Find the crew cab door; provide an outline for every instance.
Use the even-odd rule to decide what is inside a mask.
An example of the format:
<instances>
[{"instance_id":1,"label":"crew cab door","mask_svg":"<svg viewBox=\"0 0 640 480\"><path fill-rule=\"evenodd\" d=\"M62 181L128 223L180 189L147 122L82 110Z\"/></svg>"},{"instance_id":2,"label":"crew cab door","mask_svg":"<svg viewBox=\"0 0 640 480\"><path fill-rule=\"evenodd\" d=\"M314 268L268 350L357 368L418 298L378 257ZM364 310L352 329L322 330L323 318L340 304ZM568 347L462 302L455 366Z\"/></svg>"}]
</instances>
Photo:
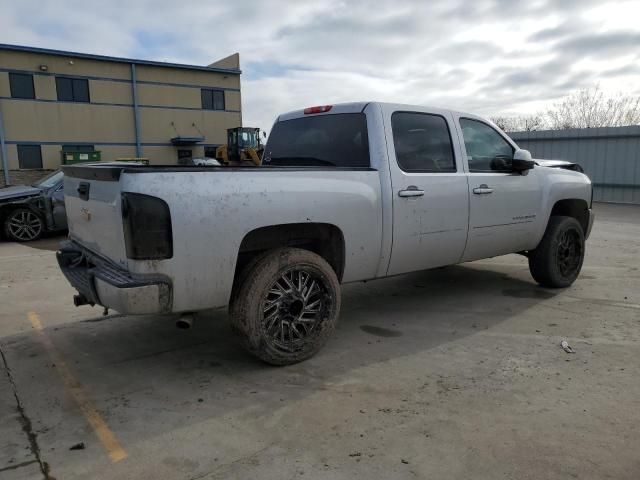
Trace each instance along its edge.
<instances>
[{"instance_id":1,"label":"crew cab door","mask_svg":"<svg viewBox=\"0 0 640 480\"><path fill-rule=\"evenodd\" d=\"M531 249L531 241L536 237L539 225L542 202L542 190L539 175L535 168L521 173L513 172L511 163L516 146L490 125L480 119L455 116L456 122L465 152L466 167L468 171L470 207L469 218L469 230L467 244L462 261L468 261Z\"/></svg>"},{"instance_id":2,"label":"crew cab door","mask_svg":"<svg viewBox=\"0 0 640 480\"><path fill-rule=\"evenodd\" d=\"M467 235L468 221L468 188L466 175L463 170L459 143L452 140L456 138L451 115L447 112L431 109L424 109L407 111L397 109L392 105L386 105L383 109L392 187L393 233L392 248L388 271L388 275L392 275L457 263L463 254Z\"/></svg>"}]
</instances>

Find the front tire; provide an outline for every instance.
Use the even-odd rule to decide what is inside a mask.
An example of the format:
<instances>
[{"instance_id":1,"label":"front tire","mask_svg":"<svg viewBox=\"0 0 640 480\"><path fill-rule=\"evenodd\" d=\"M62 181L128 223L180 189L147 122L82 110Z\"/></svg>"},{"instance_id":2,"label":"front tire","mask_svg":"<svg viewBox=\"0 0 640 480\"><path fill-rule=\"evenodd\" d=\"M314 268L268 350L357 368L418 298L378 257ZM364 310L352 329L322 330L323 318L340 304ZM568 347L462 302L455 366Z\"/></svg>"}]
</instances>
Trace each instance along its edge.
<instances>
[{"instance_id":1,"label":"front tire","mask_svg":"<svg viewBox=\"0 0 640 480\"><path fill-rule=\"evenodd\" d=\"M230 316L233 329L238 334L245 349L265 362L275 365L286 365L301 362L316 354L324 345L335 328L340 308L340 285L334 270L322 257L310 251L294 248L282 248L267 253L249 267L239 285L230 305Z\"/></svg>"},{"instance_id":2,"label":"front tire","mask_svg":"<svg viewBox=\"0 0 640 480\"><path fill-rule=\"evenodd\" d=\"M575 218L566 216L552 216L550 220L542 240L536 249L529 254L529 266L532 276L541 286L555 288L569 287L579 275L584 260L585 248L584 232L581 225Z\"/></svg>"},{"instance_id":3,"label":"front tire","mask_svg":"<svg viewBox=\"0 0 640 480\"><path fill-rule=\"evenodd\" d=\"M27 208L19 208L10 212L4 220L4 233L8 239L18 242L24 242L36 240L42 236L45 226L42 218L33 211Z\"/></svg>"}]
</instances>

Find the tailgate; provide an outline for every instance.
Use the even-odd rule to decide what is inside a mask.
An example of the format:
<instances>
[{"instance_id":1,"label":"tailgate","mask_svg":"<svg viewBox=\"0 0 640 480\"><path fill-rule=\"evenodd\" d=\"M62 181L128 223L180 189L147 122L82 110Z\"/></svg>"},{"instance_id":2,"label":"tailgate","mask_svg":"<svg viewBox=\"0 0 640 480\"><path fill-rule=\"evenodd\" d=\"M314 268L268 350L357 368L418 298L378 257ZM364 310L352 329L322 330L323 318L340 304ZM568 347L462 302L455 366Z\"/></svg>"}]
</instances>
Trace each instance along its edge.
<instances>
[{"instance_id":1,"label":"tailgate","mask_svg":"<svg viewBox=\"0 0 640 480\"><path fill-rule=\"evenodd\" d=\"M81 167L65 168L64 188L65 196L65 205L68 221L69 237L88 249L115 262L123 267L127 267L127 261L121 209L121 186L118 174L112 177L96 174L90 170L102 167Z\"/></svg>"}]
</instances>

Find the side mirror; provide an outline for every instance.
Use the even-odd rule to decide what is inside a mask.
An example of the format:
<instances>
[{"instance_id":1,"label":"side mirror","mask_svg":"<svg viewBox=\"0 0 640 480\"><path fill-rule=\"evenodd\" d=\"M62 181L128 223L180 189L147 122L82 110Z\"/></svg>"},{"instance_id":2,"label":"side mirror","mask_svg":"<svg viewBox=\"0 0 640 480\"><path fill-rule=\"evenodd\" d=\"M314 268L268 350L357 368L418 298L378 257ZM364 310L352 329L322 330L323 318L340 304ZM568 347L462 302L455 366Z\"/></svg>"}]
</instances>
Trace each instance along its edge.
<instances>
[{"instance_id":1,"label":"side mirror","mask_svg":"<svg viewBox=\"0 0 640 480\"><path fill-rule=\"evenodd\" d=\"M512 163L512 170L516 172L522 172L534 168L535 163L532 159L531 154L528 150L521 149L517 149L514 153Z\"/></svg>"}]
</instances>

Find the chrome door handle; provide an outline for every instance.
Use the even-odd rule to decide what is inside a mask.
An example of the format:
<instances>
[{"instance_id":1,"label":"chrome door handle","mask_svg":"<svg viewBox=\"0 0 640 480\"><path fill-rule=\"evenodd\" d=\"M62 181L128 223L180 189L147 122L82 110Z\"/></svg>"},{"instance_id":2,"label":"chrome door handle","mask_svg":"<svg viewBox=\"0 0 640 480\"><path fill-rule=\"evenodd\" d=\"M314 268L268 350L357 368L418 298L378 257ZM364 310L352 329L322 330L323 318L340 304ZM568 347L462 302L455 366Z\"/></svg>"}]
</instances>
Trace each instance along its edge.
<instances>
[{"instance_id":1,"label":"chrome door handle","mask_svg":"<svg viewBox=\"0 0 640 480\"><path fill-rule=\"evenodd\" d=\"M485 194L490 194L494 192L493 188L489 188L486 184L482 184L478 187L473 189L473 193L478 195Z\"/></svg>"},{"instance_id":2,"label":"chrome door handle","mask_svg":"<svg viewBox=\"0 0 640 480\"><path fill-rule=\"evenodd\" d=\"M412 186L407 187L407 189L398 191L398 195L401 197L414 197L423 196L425 192L426 191L418 189L418 187L412 185Z\"/></svg>"}]
</instances>

